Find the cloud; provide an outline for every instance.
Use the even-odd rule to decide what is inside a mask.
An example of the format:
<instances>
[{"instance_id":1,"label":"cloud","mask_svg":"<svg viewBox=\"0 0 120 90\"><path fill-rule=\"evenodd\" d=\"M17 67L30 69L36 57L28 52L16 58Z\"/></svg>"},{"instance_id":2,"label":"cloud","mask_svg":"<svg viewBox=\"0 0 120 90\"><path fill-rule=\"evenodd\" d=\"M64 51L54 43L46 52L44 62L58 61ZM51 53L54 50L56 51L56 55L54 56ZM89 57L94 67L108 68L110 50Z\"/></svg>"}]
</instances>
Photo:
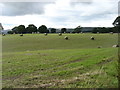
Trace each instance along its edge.
<instances>
[{"instance_id":1,"label":"cloud","mask_svg":"<svg viewBox=\"0 0 120 90\"><path fill-rule=\"evenodd\" d=\"M4 7L3 12L3 16L0 17L0 20L4 27L11 28L12 28L17 25L23 24L27 26L29 24L34 24L38 27L43 24L47 26L49 29L49 27L53 27L57 28L57 27L61 28L63 27L70 28L74 28L80 25L84 27L87 26L91 27L98 26L112 26L112 23L117 16L118 14L118 1L120 0L56 0L53 4L53 2L25 2L19 3L21 2L15 3L2 3L1 2L0 7Z\"/></svg>"},{"instance_id":2,"label":"cloud","mask_svg":"<svg viewBox=\"0 0 120 90\"><path fill-rule=\"evenodd\" d=\"M77 23L81 23L79 24L86 22L90 22L94 21L94 22L99 20L99 21L103 20L101 21L108 20L113 20L117 15L117 8L118 8L117 6L118 2L114 0L103 0L105 1L101 0L102 1L94 0L90 0L87 2L70 2L70 0L65 1L64 4L60 4L62 3L62 0L59 0L55 3L57 4L51 5L47 5L45 11L46 9L46 13L51 19L51 21L56 21L58 23L63 23L61 22L66 23L70 22ZM74 6L70 5L73 3L74 3Z\"/></svg>"},{"instance_id":3,"label":"cloud","mask_svg":"<svg viewBox=\"0 0 120 90\"><path fill-rule=\"evenodd\" d=\"M4 2L0 4L1 11L1 15L6 16L19 16L23 15L36 14L44 14L44 6L50 3L51 2Z\"/></svg>"}]
</instances>

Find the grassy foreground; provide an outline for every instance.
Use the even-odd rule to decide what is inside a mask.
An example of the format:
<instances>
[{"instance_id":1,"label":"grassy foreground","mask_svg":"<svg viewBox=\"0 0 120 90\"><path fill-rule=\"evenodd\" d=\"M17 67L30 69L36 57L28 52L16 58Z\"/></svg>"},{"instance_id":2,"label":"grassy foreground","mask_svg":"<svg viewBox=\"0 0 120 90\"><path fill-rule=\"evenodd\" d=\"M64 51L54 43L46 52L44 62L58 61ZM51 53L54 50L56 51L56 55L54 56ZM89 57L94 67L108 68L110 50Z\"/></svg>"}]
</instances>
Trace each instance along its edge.
<instances>
[{"instance_id":1,"label":"grassy foreground","mask_svg":"<svg viewBox=\"0 0 120 90\"><path fill-rule=\"evenodd\" d=\"M116 44L117 44L117 34L112 34L114 35L108 34L64 34L61 36L56 35L58 34L50 34L47 36L45 36L41 34L27 34L22 37L18 35L7 35L2 37L3 43L2 42L3 48L3 54L2 67L3 71L2 75L3 81L3 87L20 88L25 88L29 87L36 88L86 88L114 88L118 87L117 72L117 59L118 61L117 53L118 49L111 47ZM64 40L64 36L68 36L70 40ZM90 40L90 36L94 36L96 40ZM96 47L100 46L103 48L98 48Z\"/></svg>"}]
</instances>

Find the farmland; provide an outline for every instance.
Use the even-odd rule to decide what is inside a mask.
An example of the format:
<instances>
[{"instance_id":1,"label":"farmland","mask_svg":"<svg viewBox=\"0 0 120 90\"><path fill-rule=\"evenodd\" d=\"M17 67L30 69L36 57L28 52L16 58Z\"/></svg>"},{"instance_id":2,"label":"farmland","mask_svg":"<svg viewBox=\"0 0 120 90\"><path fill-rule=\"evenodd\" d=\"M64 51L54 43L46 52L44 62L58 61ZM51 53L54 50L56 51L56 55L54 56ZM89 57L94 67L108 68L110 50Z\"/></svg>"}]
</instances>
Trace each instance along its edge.
<instances>
[{"instance_id":1,"label":"farmland","mask_svg":"<svg viewBox=\"0 0 120 90\"><path fill-rule=\"evenodd\" d=\"M118 48L111 47L119 42L117 42L118 36L117 34L95 34L85 33L83 34L63 34L62 36L58 36L58 34L47 34L49 35L45 36L42 34L24 34L24 36L20 37L19 34L11 35L7 35L2 37L2 49L3 47L2 55L3 53L2 62L2 77L3 81L2 82L3 88L57 88L117 88L118 86L117 73ZM90 40L90 36L94 36L96 40ZM64 40L64 36L68 36L69 38L68 40ZM102 48L97 48L100 47Z\"/></svg>"}]
</instances>

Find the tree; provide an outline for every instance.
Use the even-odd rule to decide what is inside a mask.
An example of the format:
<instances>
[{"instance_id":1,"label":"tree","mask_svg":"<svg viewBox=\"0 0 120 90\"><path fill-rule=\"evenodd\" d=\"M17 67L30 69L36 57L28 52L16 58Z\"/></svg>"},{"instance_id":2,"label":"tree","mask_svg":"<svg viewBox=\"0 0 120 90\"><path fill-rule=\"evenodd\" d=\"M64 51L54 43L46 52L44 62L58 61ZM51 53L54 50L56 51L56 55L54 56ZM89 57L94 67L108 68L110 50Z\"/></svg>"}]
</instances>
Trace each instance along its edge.
<instances>
[{"instance_id":1,"label":"tree","mask_svg":"<svg viewBox=\"0 0 120 90\"><path fill-rule=\"evenodd\" d=\"M48 28L44 25L41 25L38 29L39 32L42 33L48 33L50 31L46 29Z\"/></svg>"},{"instance_id":2,"label":"tree","mask_svg":"<svg viewBox=\"0 0 120 90\"><path fill-rule=\"evenodd\" d=\"M26 29L27 34L28 33L37 32L37 27L35 25L31 24L30 23Z\"/></svg>"},{"instance_id":3,"label":"tree","mask_svg":"<svg viewBox=\"0 0 120 90\"><path fill-rule=\"evenodd\" d=\"M98 33L96 32L103 33L115 32L113 27L96 27L98 28L94 28L92 32L93 33Z\"/></svg>"},{"instance_id":4,"label":"tree","mask_svg":"<svg viewBox=\"0 0 120 90\"><path fill-rule=\"evenodd\" d=\"M75 28L73 32L74 33L80 33L82 28L83 27L79 26Z\"/></svg>"},{"instance_id":5,"label":"tree","mask_svg":"<svg viewBox=\"0 0 120 90\"><path fill-rule=\"evenodd\" d=\"M118 26L114 26L116 27L113 27L112 31L115 33L120 33L119 29L120 31L120 27Z\"/></svg>"},{"instance_id":6,"label":"tree","mask_svg":"<svg viewBox=\"0 0 120 90\"><path fill-rule=\"evenodd\" d=\"M109 33L110 32L109 28L103 27L99 27L99 32L102 33Z\"/></svg>"},{"instance_id":7,"label":"tree","mask_svg":"<svg viewBox=\"0 0 120 90\"><path fill-rule=\"evenodd\" d=\"M54 28L52 28L51 31L51 33L56 33L56 29Z\"/></svg>"},{"instance_id":8,"label":"tree","mask_svg":"<svg viewBox=\"0 0 120 90\"><path fill-rule=\"evenodd\" d=\"M92 33L96 33L99 32L98 28L94 28L92 31Z\"/></svg>"},{"instance_id":9,"label":"tree","mask_svg":"<svg viewBox=\"0 0 120 90\"><path fill-rule=\"evenodd\" d=\"M16 25L14 28L12 28L13 33L17 33L16 34L18 33L18 29Z\"/></svg>"},{"instance_id":10,"label":"tree","mask_svg":"<svg viewBox=\"0 0 120 90\"><path fill-rule=\"evenodd\" d=\"M66 33L67 29L66 28L62 28L61 31L61 33Z\"/></svg>"},{"instance_id":11,"label":"tree","mask_svg":"<svg viewBox=\"0 0 120 90\"><path fill-rule=\"evenodd\" d=\"M49 32L48 28L46 33L50 33Z\"/></svg>"},{"instance_id":12,"label":"tree","mask_svg":"<svg viewBox=\"0 0 120 90\"><path fill-rule=\"evenodd\" d=\"M26 33L26 30L24 25L20 25L17 27L17 31L19 34L23 33L21 34Z\"/></svg>"},{"instance_id":13,"label":"tree","mask_svg":"<svg viewBox=\"0 0 120 90\"><path fill-rule=\"evenodd\" d=\"M8 31L8 34L13 34L15 32L11 31Z\"/></svg>"}]
</instances>

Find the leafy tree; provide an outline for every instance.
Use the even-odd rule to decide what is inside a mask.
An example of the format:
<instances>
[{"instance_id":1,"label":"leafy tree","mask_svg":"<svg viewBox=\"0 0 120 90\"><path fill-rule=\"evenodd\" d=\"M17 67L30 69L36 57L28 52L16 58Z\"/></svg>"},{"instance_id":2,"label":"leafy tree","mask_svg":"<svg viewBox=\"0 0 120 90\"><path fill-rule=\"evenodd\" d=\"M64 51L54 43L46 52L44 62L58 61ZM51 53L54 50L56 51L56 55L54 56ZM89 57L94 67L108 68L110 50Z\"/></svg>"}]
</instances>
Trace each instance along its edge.
<instances>
[{"instance_id":1,"label":"leafy tree","mask_svg":"<svg viewBox=\"0 0 120 90\"><path fill-rule=\"evenodd\" d=\"M31 24L30 23L26 29L27 34L28 33L37 32L37 27L35 25Z\"/></svg>"},{"instance_id":2,"label":"leafy tree","mask_svg":"<svg viewBox=\"0 0 120 90\"><path fill-rule=\"evenodd\" d=\"M67 31L67 29L66 28L62 28L61 31L61 33L66 33Z\"/></svg>"},{"instance_id":3,"label":"leafy tree","mask_svg":"<svg viewBox=\"0 0 120 90\"><path fill-rule=\"evenodd\" d=\"M18 29L16 25L14 28L12 28L13 33L17 33L16 34L18 33Z\"/></svg>"},{"instance_id":4,"label":"leafy tree","mask_svg":"<svg viewBox=\"0 0 120 90\"><path fill-rule=\"evenodd\" d=\"M92 33L96 33L99 32L98 28L94 28L92 31Z\"/></svg>"},{"instance_id":5,"label":"leafy tree","mask_svg":"<svg viewBox=\"0 0 120 90\"><path fill-rule=\"evenodd\" d=\"M46 33L50 33L49 32L48 28Z\"/></svg>"},{"instance_id":6,"label":"leafy tree","mask_svg":"<svg viewBox=\"0 0 120 90\"><path fill-rule=\"evenodd\" d=\"M113 32L117 32L113 29L115 28L111 28L101 27L96 27L98 28L94 28L92 32L93 33L98 33L96 32L102 33L106 33ZM117 30L117 29L116 28L116 30Z\"/></svg>"},{"instance_id":7,"label":"leafy tree","mask_svg":"<svg viewBox=\"0 0 120 90\"><path fill-rule=\"evenodd\" d=\"M105 27L100 27L99 30L100 33L109 33L110 31L110 29Z\"/></svg>"},{"instance_id":8,"label":"leafy tree","mask_svg":"<svg viewBox=\"0 0 120 90\"><path fill-rule=\"evenodd\" d=\"M112 31L115 33L120 33L120 26L117 26L113 27Z\"/></svg>"},{"instance_id":9,"label":"leafy tree","mask_svg":"<svg viewBox=\"0 0 120 90\"><path fill-rule=\"evenodd\" d=\"M8 34L13 34L15 32L11 31L8 31Z\"/></svg>"},{"instance_id":10,"label":"leafy tree","mask_svg":"<svg viewBox=\"0 0 120 90\"><path fill-rule=\"evenodd\" d=\"M54 28L52 28L51 31L51 33L56 33L56 29Z\"/></svg>"},{"instance_id":11,"label":"leafy tree","mask_svg":"<svg viewBox=\"0 0 120 90\"><path fill-rule=\"evenodd\" d=\"M108 33L109 32L107 28L103 27L100 27L99 30L100 33Z\"/></svg>"},{"instance_id":12,"label":"leafy tree","mask_svg":"<svg viewBox=\"0 0 120 90\"><path fill-rule=\"evenodd\" d=\"M19 34L22 33L26 33L26 30L24 25L19 25L17 28L17 30Z\"/></svg>"},{"instance_id":13,"label":"leafy tree","mask_svg":"<svg viewBox=\"0 0 120 90\"><path fill-rule=\"evenodd\" d=\"M80 33L82 28L83 27L79 26L75 28L73 32L74 33Z\"/></svg>"},{"instance_id":14,"label":"leafy tree","mask_svg":"<svg viewBox=\"0 0 120 90\"><path fill-rule=\"evenodd\" d=\"M48 33L50 31L46 29L48 28L44 25L41 25L38 29L39 32L42 33Z\"/></svg>"}]
</instances>

